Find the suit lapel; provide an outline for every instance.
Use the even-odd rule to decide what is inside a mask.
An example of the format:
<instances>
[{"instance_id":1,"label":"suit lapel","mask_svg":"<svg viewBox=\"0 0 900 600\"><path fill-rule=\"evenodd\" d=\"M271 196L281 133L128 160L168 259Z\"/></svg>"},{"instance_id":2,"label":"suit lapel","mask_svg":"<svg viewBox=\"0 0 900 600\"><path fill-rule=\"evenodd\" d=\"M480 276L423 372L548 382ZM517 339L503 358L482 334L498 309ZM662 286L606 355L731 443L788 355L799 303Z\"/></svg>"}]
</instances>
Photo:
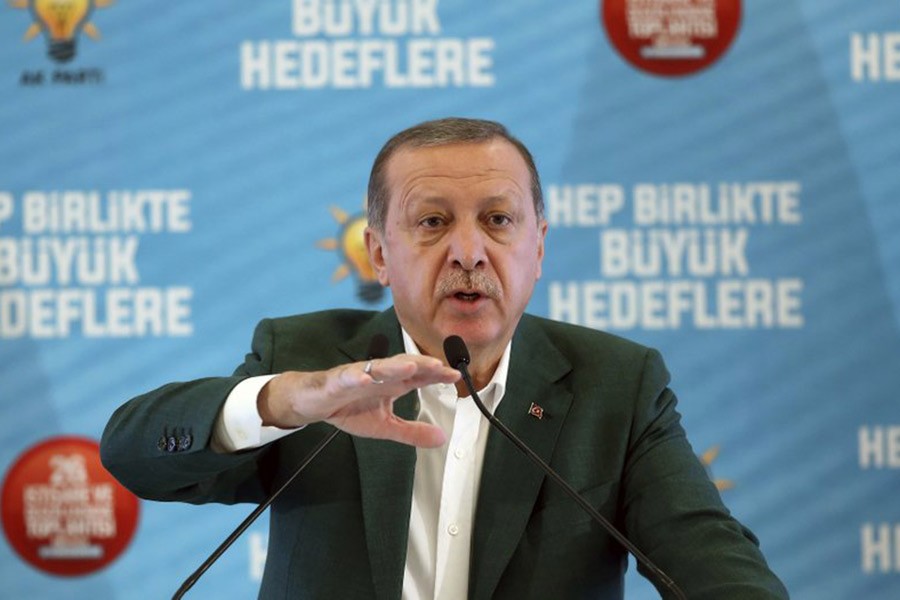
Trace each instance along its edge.
<instances>
[{"instance_id":1,"label":"suit lapel","mask_svg":"<svg viewBox=\"0 0 900 600\"><path fill-rule=\"evenodd\" d=\"M358 462L366 540L377 598L381 600L395 600L401 597L407 544L416 453L415 448L398 443L353 436L352 440ZM372 334L381 333L389 337L389 355L403 352L403 343L399 325L393 310L388 310L379 315L356 336L341 348L353 361L363 360ZM394 405L394 413L405 419L415 419L417 415L417 394L413 392L398 399Z\"/></svg>"},{"instance_id":2,"label":"suit lapel","mask_svg":"<svg viewBox=\"0 0 900 600\"><path fill-rule=\"evenodd\" d=\"M400 443L353 437L359 468L366 540L377 598L384 600L395 600L401 597L405 560L406 555L416 453L415 448ZM415 406L416 395L413 391L395 402L395 413L406 419L416 418Z\"/></svg>"},{"instance_id":3,"label":"suit lapel","mask_svg":"<svg viewBox=\"0 0 900 600\"><path fill-rule=\"evenodd\" d=\"M474 523L469 596L474 599L489 599L524 532L544 477L543 472L497 431L491 430L488 439ZM375 589L378 600L394 600L401 597L408 536L416 453L415 448L396 443L352 437L359 467L364 525ZM515 433L544 460L549 462L573 396L560 381L572 367L534 321L526 315L522 319L514 339L506 392L496 414ZM377 316L341 349L352 361L363 360L372 335L383 332L389 339L389 355L403 352L402 336L394 311L390 309ZM413 392L395 401L394 412L402 418L415 419L418 411L418 395ZM532 401L545 409L545 417L539 420L528 414Z\"/></svg>"},{"instance_id":4,"label":"suit lapel","mask_svg":"<svg viewBox=\"0 0 900 600\"><path fill-rule=\"evenodd\" d=\"M489 433L475 517L470 575L469 596L474 599L489 599L523 534L545 476L542 471L497 430L493 429ZM546 462L550 461L563 423L572 401L572 395L559 381L572 367L534 322L525 315L514 339L506 391L495 415ZM546 412L541 420L529 415L532 401Z\"/></svg>"}]
</instances>

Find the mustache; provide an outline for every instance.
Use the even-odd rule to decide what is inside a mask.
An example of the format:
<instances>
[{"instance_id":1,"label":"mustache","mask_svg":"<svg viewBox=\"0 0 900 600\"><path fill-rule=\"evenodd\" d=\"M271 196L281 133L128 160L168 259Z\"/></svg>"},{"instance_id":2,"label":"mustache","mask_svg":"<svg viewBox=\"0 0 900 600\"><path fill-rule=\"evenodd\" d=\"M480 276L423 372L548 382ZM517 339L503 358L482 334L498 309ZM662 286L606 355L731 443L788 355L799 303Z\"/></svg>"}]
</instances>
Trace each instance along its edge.
<instances>
[{"instance_id":1,"label":"mustache","mask_svg":"<svg viewBox=\"0 0 900 600\"><path fill-rule=\"evenodd\" d=\"M501 290L499 284L492 278L488 275L480 271L466 271L456 270L449 273L438 281L437 288L438 295L442 297L447 296L459 291L464 290L468 292L476 292L481 295L497 300L501 299Z\"/></svg>"}]
</instances>

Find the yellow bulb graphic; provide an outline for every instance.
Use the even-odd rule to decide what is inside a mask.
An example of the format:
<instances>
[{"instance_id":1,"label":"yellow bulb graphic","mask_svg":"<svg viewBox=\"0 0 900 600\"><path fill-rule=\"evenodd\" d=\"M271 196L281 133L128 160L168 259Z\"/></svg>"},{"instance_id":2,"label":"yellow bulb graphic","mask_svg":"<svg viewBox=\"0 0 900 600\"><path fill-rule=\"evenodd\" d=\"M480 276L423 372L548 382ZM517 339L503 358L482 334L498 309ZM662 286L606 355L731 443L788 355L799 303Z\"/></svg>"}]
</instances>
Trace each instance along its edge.
<instances>
[{"instance_id":1,"label":"yellow bulb graphic","mask_svg":"<svg viewBox=\"0 0 900 600\"><path fill-rule=\"evenodd\" d=\"M341 248L345 257L350 264L352 269L364 282L376 282L376 274L370 262L363 233L367 224L365 217L361 215L347 222L341 236Z\"/></svg>"},{"instance_id":2,"label":"yellow bulb graphic","mask_svg":"<svg viewBox=\"0 0 900 600\"><path fill-rule=\"evenodd\" d=\"M58 62L65 62L71 60L75 54L76 35L84 24L92 4L87 0L34 0L34 11L49 37L49 55Z\"/></svg>"},{"instance_id":3,"label":"yellow bulb graphic","mask_svg":"<svg viewBox=\"0 0 900 600\"><path fill-rule=\"evenodd\" d=\"M378 281L376 274L369 260L368 252L365 245L364 232L367 225L366 212L359 213L351 217L344 211L336 207L332 207L331 211L336 221L342 226L337 237L318 241L317 245L321 248L329 250L339 250L343 256L344 262L338 267L333 276L333 281L338 281L353 273L357 280L357 295L365 303L374 304L380 301L384 294L384 289Z\"/></svg>"},{"instance_id":4,"label":"yellow bulb graphic","mask_svg":"<svg viewBox=\"0 0 900 600\"><path fill-rule=\"evenodd\" d=\"M30 40L43 31L48 39L48 55L57 62L69 62L75 56L77 37L83 31L95 40L100 38L99 30L88 19L95 8L105 8L115 0L10 0L10 4L16 8L29 9L35 20L25 33L25 41Z\"/></svg>"}]
</instances>

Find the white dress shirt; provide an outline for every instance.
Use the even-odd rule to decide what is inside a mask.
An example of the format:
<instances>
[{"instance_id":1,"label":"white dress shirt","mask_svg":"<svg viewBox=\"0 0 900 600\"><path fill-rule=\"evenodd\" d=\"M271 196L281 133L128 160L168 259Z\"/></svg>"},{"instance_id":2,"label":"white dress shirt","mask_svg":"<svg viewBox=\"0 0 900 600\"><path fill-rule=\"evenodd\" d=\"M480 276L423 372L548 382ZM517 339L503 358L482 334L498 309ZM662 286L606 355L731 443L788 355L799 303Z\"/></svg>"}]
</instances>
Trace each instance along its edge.
<instances>
[{"instance_id":1,"label":"white dress shirt","mask_svg":"<svg viewBox=\"0 0 900 600\"><path fill-rule=\"evenodd\" d=\"M428 449L418 448L415 470L402 598L406 600L455 600L467 597L472 533L476 503L489 426L470 397L459 398L454 384L434 384L418 390L419 410L417 420L438 425L446 432L449 442L442 447ZM248 378L237 385L227 399L217 421L211 445L215 451L232 452L262 446L297 430L263 426L257 407L257 394L275 374ZM511 346L511 342L506 348L490 382L478 395L493 414L505 393ZM418 347L404 329L403 336L405 353L420 354Z\"/></svg>"},{"instance_id":2,"label":"white dress shirt","mask_svg":"<svg viewBox=\"0 0 900 600\"><path fill-rule=\"evenodd\" d=\"M469 396L459 399L455 384L437 384L418 389L419 403L418 420L439 425L447 435L449 442L440 448L417 448L417 454L402 599L407 600L456 600L467 597L472 534L476 502L489 426ZM492 414L504 394L509 362L510 346L508 344L492 379L478 394ZM405 351L410 354L420 354L410 335L403 331Z\"/></svg>"}]
</instances>

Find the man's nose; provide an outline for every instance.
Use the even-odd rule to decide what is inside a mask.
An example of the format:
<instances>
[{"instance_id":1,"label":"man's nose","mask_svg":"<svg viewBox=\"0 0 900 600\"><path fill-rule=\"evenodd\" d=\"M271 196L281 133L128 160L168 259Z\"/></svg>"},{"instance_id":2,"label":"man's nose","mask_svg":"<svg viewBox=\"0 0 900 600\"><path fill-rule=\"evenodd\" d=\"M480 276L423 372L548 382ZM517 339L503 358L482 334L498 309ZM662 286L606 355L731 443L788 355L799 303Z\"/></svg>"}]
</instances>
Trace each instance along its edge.
<instances>
[{"instance_id":1,"label":"man's nose","mask_svg":"<svg viewBox=\"0 0 900 600\"><path fill-rule=\"evenodd\" d=\"M459 222L453 228L450 235L448 254L448 259L453 266L460 267L465 270L474 270L484 265L486 258L484 232L474 223Z\"/></svg>"}]
</instances>

